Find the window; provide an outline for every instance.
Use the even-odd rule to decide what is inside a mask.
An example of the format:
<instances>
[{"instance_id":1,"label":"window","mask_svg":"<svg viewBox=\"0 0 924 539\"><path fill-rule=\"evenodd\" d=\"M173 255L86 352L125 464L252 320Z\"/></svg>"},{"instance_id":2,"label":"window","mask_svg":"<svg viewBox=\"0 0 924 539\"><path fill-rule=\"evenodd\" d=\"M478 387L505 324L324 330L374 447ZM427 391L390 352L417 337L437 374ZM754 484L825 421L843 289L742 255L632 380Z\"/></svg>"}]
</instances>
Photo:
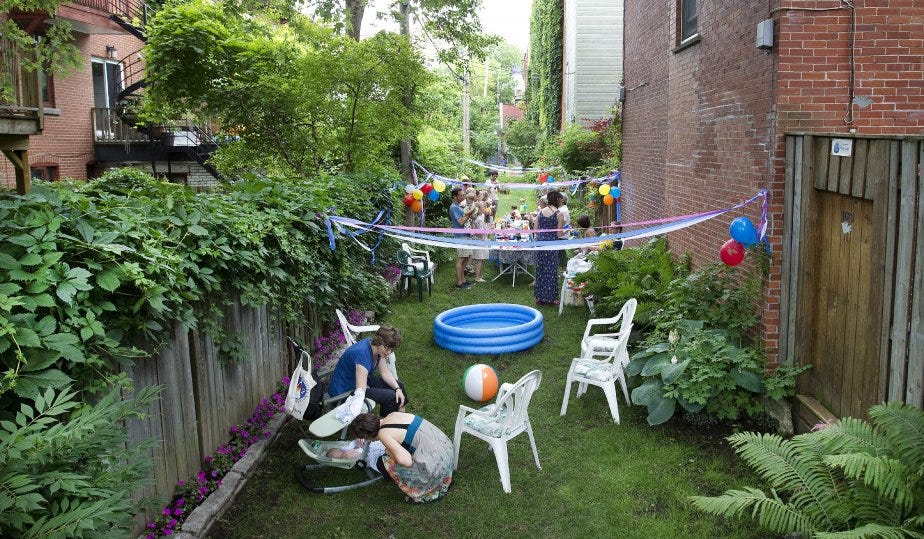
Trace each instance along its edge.
<instances>
[{"instance_id":1,"label":"window","mask_svg":"<svg viewBox=\"0 0 924 539\"><path fill-rule=\"evenodd\" d=\"M31 177L33 180L54 181L59 178L58 166L54 164L48 164L40 163L31 167Z\"/></svg>"},{"instance_id":2,"label":"window","mask_svg":"<svg viewBox=\"0 0 924 539\"><path fill-rule=\"evenodd\" d=\"M118 94L123 88L123 80L122 67L120 63L116 62L92 59L92 76L94 96L94 107L103 109L107 109L115 108L118 98Z\"/></svg>"},{"instance_id":3,"label":"window","mask_svg":"<svg viewBox=\"0 0 924 539\"><path fill-rule=\"evenodd\" d=\"M39 82L42 101L44 107L49 108L54 108L55 106L54 85L53 76L48 72L42 69L39 73Z\"/></svg>"},{"instance_id":4,"label":"window","mask_svg":"<svg viewBox=\"0 0 924 539\"><path fill-rule=\"evenodd\" d=\"M679 28L678 37L679 35L678 44L681 44L698 34L698 15L697 0L678 0L678 26Z\"/></svg>"}]
</instances>

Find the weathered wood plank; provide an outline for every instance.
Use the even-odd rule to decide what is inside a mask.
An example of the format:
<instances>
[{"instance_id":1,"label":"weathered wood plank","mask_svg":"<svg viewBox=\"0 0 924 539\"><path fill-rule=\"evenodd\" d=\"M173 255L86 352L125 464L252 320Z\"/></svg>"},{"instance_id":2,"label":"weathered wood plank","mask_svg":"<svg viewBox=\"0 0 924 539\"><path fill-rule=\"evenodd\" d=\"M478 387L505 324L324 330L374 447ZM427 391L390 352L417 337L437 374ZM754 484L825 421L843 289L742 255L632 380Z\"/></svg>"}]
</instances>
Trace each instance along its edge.
<instances>
[{"instance_id":1,"label":"weathered wood plank","mask_svg":"<svg viewBox=\"0 0 924 539\"><path fill-rule=\"evenodd\" d=\"M800 364L815 363L812 346L815 319L814 314L814 303L816 295L815 282L817 259L817 232L819 217L815 200L817 180L820 176L817 170L827 162L819 158L820 153L815 143L815 137L807 134L803 139L803 169L801 187L801 196L803 207L801 223L798 276L798 299L797 318L803 322L796 327L796 339L794 349L794 357ZM813 394L817 381L816 368L812 368L801 376L798 384L800 393Z\"/></svg>"},{"instance_id":2,"label":"weathered wood plank","mask_svg":"<svg viewBox=\"0 0 924 539\"><path fill-rule=\"evenodd\" d=\"M830 148L830 138L826 137L814 137L812 148L812 153L807 155L811 155L814 165L814 173L811 178L815 188L822 191L827 190L827 182Z\"/></svg>"},{"instance_id":3,"label":"weathered wood plank","mask_svg":"<svg viewBox=\"0 0 924 539\"><path fill-rule=\"evenodd\" d=\"M794 333L797 296L795 285L798 281L798 277L793 270L797 265L793 263L798 251L798 239L801 228L799 224L801 208L797 202L801 188L802 136L786 136L785 141L786 147L784 173L784 205L783 214L784 218L782 243L780 315L781 327L779 333L780 340L776 359L778 364L788 364L793 362Z\"/></svg>"},{"instance_id":4,"label":"weathered wood plank","mask_svg":"<svg viewBox=\"0 0 924 539\"><path fill-rule=\"evenodd\" d=\"M864 185L864 198L873 200L877 194L887 194L890 175L890 166L896 167L895 172L897 177L897 157L893 158L893 147L898 148L898 141L878 140L871 140L869 144L869 151L867 159L866 179Z\"/></svg>"},{"instance_id":5,"label":"weathered wood plank","mask_svg":"<svg viewBox=\"0 0 924 539\"><path fill-rule=\"evenodd\" d=\"M905 399L905 403L924 409L924 321L924 264L924 144L918 143L918 158L915 166L917 173L915 194L918 201L917 227L916 234L916 256L912 270L912 276L914 277L911 311L911 322L909 330L908 365Z\"/></svg>"},{"instance_id":6,"label":"weathered wood plank","mask_svg":"<svg viewBox=\"0 0 924 539\"><path fill-rule=\"evenodd\" d=\"M907 371L907 360L908 328L910 323L908 312L912 281L913 236L915 213L915 197L916 171L913 165L917 158L917 142L905 140L901 142L900 193L896 251L897 256L893 305L892 344L889 373L890 383L888 398L892 400L904 400Z\"/></svg>"},{"instance_id":7,"label":"weathered wood plank","mask_svg":"<svg viewBox=\"0 0 924 539\"><path fill-rule=\"evenodd\" d=\"M831 154L830 150L831 140L829 137L828 142L828 150L825 156L828 161L827 177L826 179L825 190L831 192L838 192L840 172L840 167L843 158Z\"/></svg>"},{"instance_id":8,"label":"weathered wood plank","mask_svg":"<svg viewBox=\"0 0 924 539\"><path fill-rule=\"evenodd\" d=\"M854 155L842 157L839 157L839 172L837 192L841 194L850 195L852 191L851 183L853 171L854 159L855 151Z\"/></svg>"},{"instance_id":9,"label":"weathered wood plank","mask_svg":"<svg viewBox=\"0 0 924 539\"><path fill-rule=\"evenodd\" d=\"M885 171L885 175L880 182L874 185L874 190L870 191L870 180L878 171L874 169L872 155L868 162L867 187L867 198L872 198L876 201L874 220L877 224L877 260L881 265L881 274L873 274L882 280L873 286L871 297L871 306L879 305L881 313L879 335L879 388L878 393L880 402L888 400L889 390L889 373L891 353L891 339L893 284L895 269L896 236L895 232L898 218L898 180L900 157L900 143L896 141L876 141L870 144L885 146L885 158L880 162ZM876 149L871 145L871 154Z\"/></svg>"},{"instance_id":10,"label":"weathered wood plank","mask_svg":"<svg viewBox=\"0 0 924 539\"><path fill-rule=\"evenodd\" d=\"M867 162L869 150L869 139L854 139L854 159L853 163L850 194L855 197L862 198L864 194L867 169Z\"/></svg>"},{"instance_id":11,"label":"weathered wood plank","mask_svg":"<svg viewBox=\"0 0 924 539\"><path fill-rule=\"evenodd\" d=\"M861 357L855 345L859 304L857 300L858 282L863 272L864 261L859 259L859 239L861 223L860 209L853 198L845 195L839 198L842 204L839 210L841 214L841 272L845 278L839 292L842 308L842 327L841 332L831 337L839 342L840 352L834 360L840 363L842 369L841 386L831 389L840 393L841 401L839 409L842 416L856 416L854 409L858 397L854 383L855 379L854 375L860 368Z\"/></svg>"},{"instance_id":12,"label":"weathered wood plank","mask_svg":"<svg viewBox=\"0 0 924 539\"><path fill-rule=\"evenodd\" d=\"M873 291L878 287L878 281L874 274L881 272L873 260L873 239L876 235L873 203L861 198L855 198L862 217L858 219L860 236L858 245L859 251L857 259L863 265L857 281L858 285L857 301L853 318L856 324L855 339L855 348L862 363L854 374L854 384L860 396L857 406L854 410L854 417L866 418L869 407L879 402L878 390L879 378L883 375L879 369L878 351L879 347L879 323L881 312L877 304L872 302Z\"/></svg>"},{"instance_id":13,"label":"weathered wood plank","mask_svg":"<svg viewBox=\"0 0 924 539\"><path fill-rule=\"evenodd\" d=\"M191 363L190 344L188 340L188 331L179 323L174 324L174 339L178 362L177 369L178 393L184 440L186 470L180 470L180 477L186 477L198 471L204 456L200 451L199 444L199 423L197 417L197 405L194 395L194 387L193 371Z\"/></svg>"}]
</instances>

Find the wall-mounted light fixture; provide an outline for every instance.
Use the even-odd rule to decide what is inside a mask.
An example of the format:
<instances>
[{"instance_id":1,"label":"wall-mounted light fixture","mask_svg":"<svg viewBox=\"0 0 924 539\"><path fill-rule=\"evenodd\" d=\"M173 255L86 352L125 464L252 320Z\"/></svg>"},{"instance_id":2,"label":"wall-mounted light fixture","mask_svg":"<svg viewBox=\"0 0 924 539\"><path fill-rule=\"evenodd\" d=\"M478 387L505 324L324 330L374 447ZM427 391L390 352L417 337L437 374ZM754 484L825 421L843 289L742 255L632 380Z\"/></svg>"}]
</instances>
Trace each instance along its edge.
<instances>
[{"instance_id":1,"label":"wall-mounted light fixture","mask_svg":"<svg viewBox=\"0 0 924 539\"><path fill-rule=\"evenodd\" d=\"M118 59L118 51L114 45L107 45L106 48L106 56L110 59L114 59L112 60Z\"/></svg>"}]
</instances>

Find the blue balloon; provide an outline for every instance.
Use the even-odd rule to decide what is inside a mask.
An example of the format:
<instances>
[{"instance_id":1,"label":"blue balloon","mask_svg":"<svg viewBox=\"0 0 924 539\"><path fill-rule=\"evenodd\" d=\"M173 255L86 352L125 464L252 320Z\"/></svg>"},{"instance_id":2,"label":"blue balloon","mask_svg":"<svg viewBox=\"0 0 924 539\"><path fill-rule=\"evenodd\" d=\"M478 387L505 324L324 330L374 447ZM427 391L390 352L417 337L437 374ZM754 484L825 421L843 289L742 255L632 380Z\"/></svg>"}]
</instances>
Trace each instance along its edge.
<instances>
[{"instance_id":1,"label":"blue balloon","mask_svg":"<svg viewBox=\"0 0 924 539\"><path fill-rule=\"evenodd\" d=\"M439 192L438 192L434 189L427 194L428 198L432 201L437 201L439 198Z\"/></svg>"},{"instance_id":2,"label":"blue balloon","mask_svg":"<svg viewBox=\"0 0 924 539\"><path fill-rule=\"evenodd\" d=\"M746 217L738 217L730 223L729 231L731 238L747 247L749 247L758 243L758 233L756 228L752 222Z\"/></svg>"},{"instance_id":3,"label":"blue balloon","mask_svg":"<svg viewBox=\"0 0 924 539\"><path fill-rule=\"evenodd\" d=\"M609 194L615 199L620 197L621 193L621 191L619 187L611 187L610 192Z\"/></svg>"}]
</instances>

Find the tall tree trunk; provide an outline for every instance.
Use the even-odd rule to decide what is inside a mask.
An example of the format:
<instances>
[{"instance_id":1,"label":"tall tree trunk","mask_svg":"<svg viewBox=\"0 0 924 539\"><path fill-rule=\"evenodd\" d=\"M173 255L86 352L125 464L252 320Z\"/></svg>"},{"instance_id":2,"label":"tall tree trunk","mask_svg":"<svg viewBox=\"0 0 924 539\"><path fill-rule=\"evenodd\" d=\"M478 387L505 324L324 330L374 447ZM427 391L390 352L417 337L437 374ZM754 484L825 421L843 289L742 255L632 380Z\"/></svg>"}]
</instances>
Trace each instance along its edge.
<instances>
[{"instance_id":1,"label":"tall tree trunk","mask_svg":"<svg viewBox=\"0 0 924 539\"><path fill-rule=\"evenodd\" d=\"M409 138L400 140L400 145L401 173L407 183L414 185L413 175L411 169L411 142ZM410 37L410 5L408 1L405 1L400 4L400 8L402 16L401 23L401 34ZM407 90L402 97L402 103L409 110L413 102L413 95L411 90ZM405 213L405 226L413 226L415 223L415 214L407 207Z\"/></svg>"},{"instance_id":2,"label":"tall tree trunk","mask_svg":"<svg viewBox=\"0 0 924 539\"><path fill-rule=\"evenodd\" d=\"M360 41L361 31L361 26L367 1L368 0L346 0L346 9L349 20L349 26L347 29L347 35L356 41Z\"/></svg>"}]
</instances>

